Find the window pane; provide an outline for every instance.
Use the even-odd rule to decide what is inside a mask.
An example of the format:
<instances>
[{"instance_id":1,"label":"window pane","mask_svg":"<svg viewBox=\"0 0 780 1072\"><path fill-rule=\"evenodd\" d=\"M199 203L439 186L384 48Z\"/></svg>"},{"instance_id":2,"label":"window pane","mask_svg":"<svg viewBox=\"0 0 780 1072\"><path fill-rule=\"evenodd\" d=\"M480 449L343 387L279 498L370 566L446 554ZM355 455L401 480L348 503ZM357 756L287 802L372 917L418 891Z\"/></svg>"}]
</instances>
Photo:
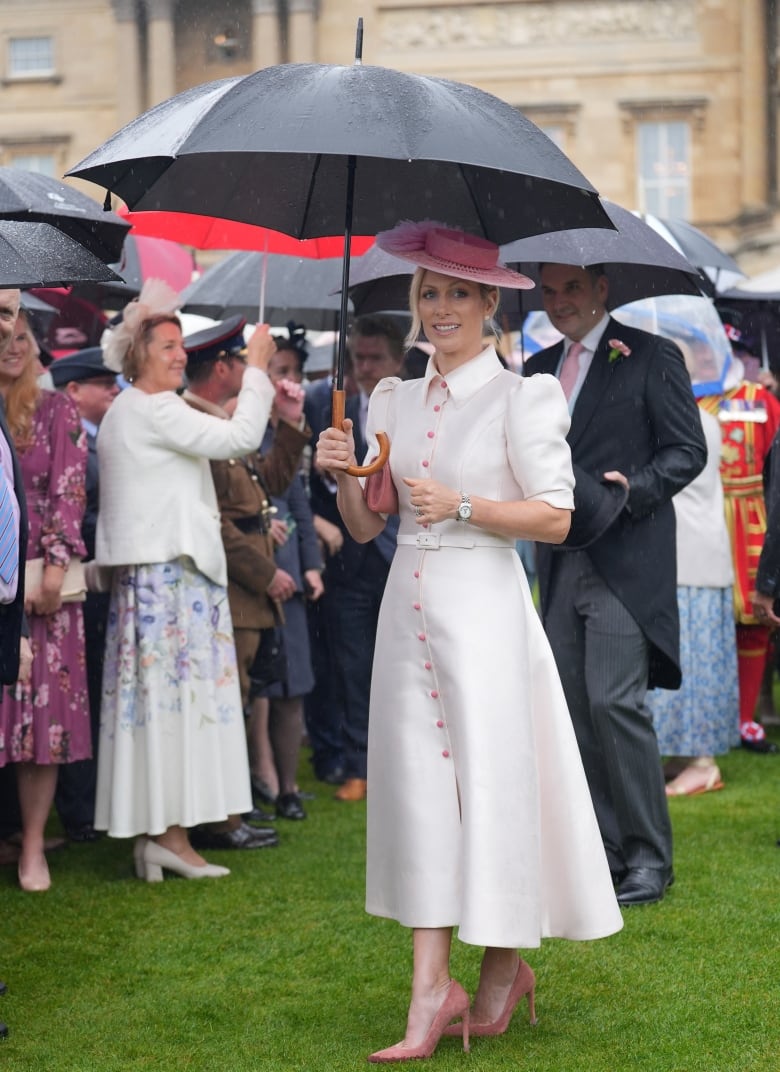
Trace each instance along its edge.
<instances>
[{"instance_id":1,"label":"window pane","mask_svg":"<svg viewBox=\"0 0 780 1072\"><path fill-rule=\"evenodd\" d=\"M57 177L55 163L55 157L51 154L18 154L8 161L10 166L21 169L46 175L53 178Z\"/></svg>"},{"instance_id":2,"label":"window pane","mask_svg":"<svg viewBox=\"0 0 780 1072\"><path fill-rule=\"evenodd\" d=\"M54 70L53 42L51 37L38 37L12 38L9 43L9 72L12 76L36 73L48 73Z\"/></svg>"},{"instance_id":3,"label":"window pane","mask_svg":"<svg viewBox=\"0 0 780 1072\"><path fill-rule=\"evenodd\" d=\"M690 131L687 122L643 123L637 127L638 156L638 199L640 210L662 216L687 219L690 212Z\"/></svg>"}]
</instances>

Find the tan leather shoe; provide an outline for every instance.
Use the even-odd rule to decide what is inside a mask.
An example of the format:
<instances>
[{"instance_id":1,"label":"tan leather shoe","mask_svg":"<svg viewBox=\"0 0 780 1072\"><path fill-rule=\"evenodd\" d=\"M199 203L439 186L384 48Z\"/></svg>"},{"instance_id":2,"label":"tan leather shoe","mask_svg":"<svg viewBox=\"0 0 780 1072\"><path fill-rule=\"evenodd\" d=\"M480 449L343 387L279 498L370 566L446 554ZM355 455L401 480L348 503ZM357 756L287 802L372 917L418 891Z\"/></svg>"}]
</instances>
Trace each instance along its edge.
<instances>
[{"instance_id":1,"label":"tan leather shoe","mask_svg":"<svg viewBox=\"0 0 780 1072\"><path fill-rule=\"evenodd\" d=\"M334 799L350 802L365 800L367 793L367 780L358 778L348 778L344 783L334 794Z\"/></svg>"}]
</instances>

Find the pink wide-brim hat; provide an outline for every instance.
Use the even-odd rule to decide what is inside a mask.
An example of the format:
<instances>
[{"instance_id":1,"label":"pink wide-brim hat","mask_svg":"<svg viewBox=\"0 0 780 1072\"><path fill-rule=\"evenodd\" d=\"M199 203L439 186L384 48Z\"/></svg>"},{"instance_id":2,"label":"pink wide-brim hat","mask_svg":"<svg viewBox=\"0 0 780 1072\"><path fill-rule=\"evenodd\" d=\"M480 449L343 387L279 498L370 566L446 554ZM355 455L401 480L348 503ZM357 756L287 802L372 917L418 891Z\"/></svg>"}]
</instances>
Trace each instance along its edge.
<instances>
[{"instance_id":1,"label":"pink wide-brim hat","mask_svg":"<svg viewBox=\"0 0 780 1072\"><path fill-rule=\"evenodd\" d=\"M402 221L392 229L376 234L376 245L386 252L416 265L449 276L494 286L516 289L532 289L535 284L529 277L505 267L499 260L499 247L486 239L463 232L434 221L427 220L422 222Z\"/></svg>"}]
</instances>

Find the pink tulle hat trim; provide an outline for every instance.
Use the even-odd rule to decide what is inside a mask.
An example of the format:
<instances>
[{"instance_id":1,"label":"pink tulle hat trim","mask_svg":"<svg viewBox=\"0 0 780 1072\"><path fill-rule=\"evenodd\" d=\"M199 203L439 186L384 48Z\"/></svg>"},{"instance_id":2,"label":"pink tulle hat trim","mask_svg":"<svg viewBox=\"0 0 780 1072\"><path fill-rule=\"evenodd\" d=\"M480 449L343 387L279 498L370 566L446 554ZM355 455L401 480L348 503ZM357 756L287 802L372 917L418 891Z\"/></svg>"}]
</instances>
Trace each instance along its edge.
<instances>
[{"instance_id":1,"label":"pink tulle hat trim","mask_svg":"<svg viewBox=\"0 0 780 1072\"><path fill-rule=\"evenodd\" d=\"M495 286L517 289L532 289L535 283L526 276L508 268L499 262L499 247L486 239L453 229L435 221L427 220L422 222L403 221L390 230L376 234L376 245L389 254L445 275Z\"/></svg>"}]
</instances>

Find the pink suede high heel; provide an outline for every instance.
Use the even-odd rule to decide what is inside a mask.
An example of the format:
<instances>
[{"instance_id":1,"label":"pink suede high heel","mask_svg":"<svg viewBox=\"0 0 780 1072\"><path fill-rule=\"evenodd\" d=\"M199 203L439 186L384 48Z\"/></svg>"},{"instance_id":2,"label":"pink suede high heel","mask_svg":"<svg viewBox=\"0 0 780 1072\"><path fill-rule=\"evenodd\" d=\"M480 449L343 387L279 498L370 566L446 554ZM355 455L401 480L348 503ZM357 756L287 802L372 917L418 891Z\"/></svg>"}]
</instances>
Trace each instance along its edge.
<instances>
[{"instance_id":1,"label":"pink suede high heel","mask_svg":"<svg viewBox=\"0 0 780 1072\"><path fill-rule=\"evenodd\" d=\"M462 1034L464 1051L469 1053L469 1015L470 999L460 984L456 980L451 980L445 999L434 1018L423 1042L417 1047L406 1047L401 1043L372 1054L366 1059L372 1063L395 1063L415 1059L422 1059L431 1057L435 1051L442 1034ZM444 1031L450 1021L461 1016L461 1023L452 1025L453 1030Z\"/></svg>"},{"instance_id":2,"label":"pink suede high heel","mask_svg":"<svg viewBox=\"0 0 780 1072\"><path fill-rule=\"evenodd\" d=\"M516 975L511 987L501 1014L494 1022L482 1023L472 1020L470 1024L470 1033L474 1036L490 1036L503 1034L507 1029L512 1016L518 1004L524 996L528 995L529 1016L531 1025L535 1026L538 1022L535 1012L535 976L529 965L521 959L519 963ZM457 1028L447 1027L444 1032L445 1035L457 1034Z\"/></svg>"}]
</instances>

